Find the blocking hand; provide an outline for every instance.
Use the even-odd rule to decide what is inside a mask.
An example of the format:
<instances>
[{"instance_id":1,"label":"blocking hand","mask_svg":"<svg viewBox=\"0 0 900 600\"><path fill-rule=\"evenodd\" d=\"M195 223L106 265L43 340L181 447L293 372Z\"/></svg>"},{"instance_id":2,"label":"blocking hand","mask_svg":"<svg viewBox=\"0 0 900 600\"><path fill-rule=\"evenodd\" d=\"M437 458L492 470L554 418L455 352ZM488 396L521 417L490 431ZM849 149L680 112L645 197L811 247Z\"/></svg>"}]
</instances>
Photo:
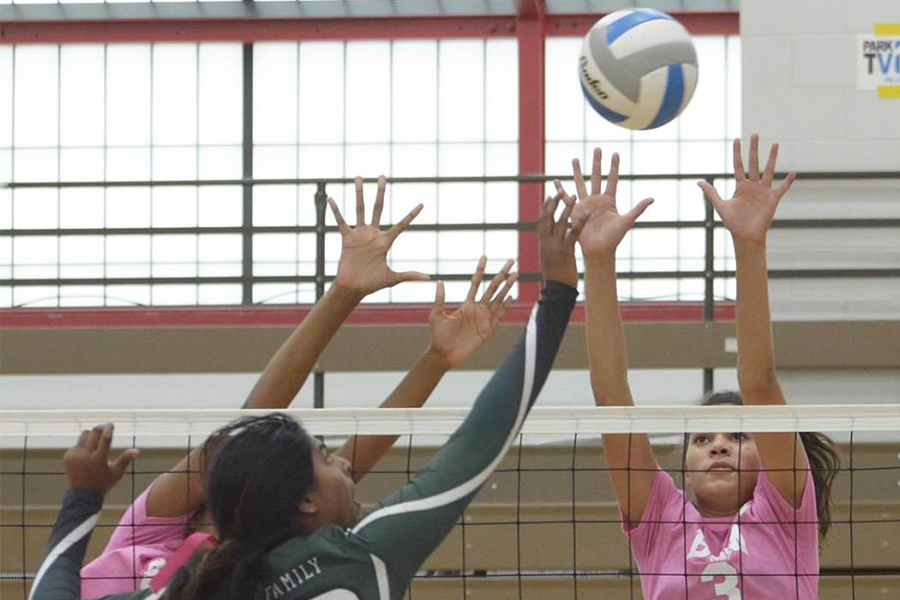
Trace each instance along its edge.
<instances>
[{"instance_id":1,"label":"blocking hand","mask_svg":"<svg viewBox=\"0 0 900 600\"><path fill-rule=\"evenodd\" d=\"M537 226L540 245L540 257L541 271L546 281L558 281L577 288L578 276L575 254L575 242L585 220L573 223L569 228L570 218L576 203L575 197L566 195L558 181L556 181L558 194L545 199ZM553 219L560 201L564 202L565 206L558 220Z\"/></svg>"},{"instance_id":2,"label":"blocking hand","mask_svg":"<svg viewBox=\"0 0 900 600\"><path fill-rule=\"evenodd\" d=\"M501 271L495 275L488 288L482 295L480 300L476 300L477 291L482 281L487 258L483 256L480 260L476 270L472 277L469 292L464 302L455 311L448 315L444 311L444 289L443 282L438 282L435 301L429 319L432 340L431 345L447 362L452 368L462 364L492 337L497 326L503 319L509 302L508 293L518 277L518 273L509 273L514 261L508 260Z\"/></svg>"},{"instance_id":3,"label":"blocking hand","mask_svg":"<svg viewBox=\"0 0 900 600\"><path fill-rule=\"evenodd\" d=\"M614 254L618 245L639 217L654 200L651 198L644 199L625 214L619 214L616 205L616 199L619 164L619 155L614 152L605 192L601 193L601 164L602 152L599 148L594 148L591 178L591 188L588 194L578 159L572 160L575 184L579 200L573 212L573 221L581 223L581 228L578 239L586 258L604 254ZM562 185L556 181L558 191L562 192Z\"/></svg>"},{"instance_id":4,"label":"blocking hand","mask_svg":"<svg viewBox=\"0 0 900 600\"><path fill-rule=\"evenodd\" d=\"M783 182L773 190L772 186L779 145L772 144L765 171L760 175L758 154L759 138L758 134L753 134L750 141L749 176L744 173L740 139L735 139L733 146L733 161L736 186L734 196L729 200L723 200L713 186L704 181L697 182L717 212L736 243L745 242L764 243L776 210L781 199L790 188L796 176L794 172L789 173Z\"/></svg>"},{"instance_id":5,"label":"blocking hand","mask_svg":"<svg viewBox=\"0 0 900 600\"><path fill-rule=\"evenodd\" d=\"M109 460L110 447L112 440L114 427L110 422L82 432L77 444L66 452L63 460L69 479L69 487L84 489L105 496L122 477L131 461L139 454L137 449L127 449L114 461Z\"/></svg>"},{"instance_id":6,"label":"blocking hand","mask_svg":"<svg viewBox=\"0 0 900 600\"><path fill-rule=\"evenodd\" d=\"M385 176L379 176L377 192L370 225L365 223L365 205L363 195L363 181L360 176L355 180L357 224L354 228L348 226L333 199L329 197L328 201L342 237L342 252L334 285L360 295L366 295L405 281L427 281L431 278L424 273L413 271L397 273L388 267L386 256L394 241L410 224L423 208L422 204L418 205L398 223L386 231L382 231L379 226L383 207L385 184Z\"/></svg>"}]
</instances>

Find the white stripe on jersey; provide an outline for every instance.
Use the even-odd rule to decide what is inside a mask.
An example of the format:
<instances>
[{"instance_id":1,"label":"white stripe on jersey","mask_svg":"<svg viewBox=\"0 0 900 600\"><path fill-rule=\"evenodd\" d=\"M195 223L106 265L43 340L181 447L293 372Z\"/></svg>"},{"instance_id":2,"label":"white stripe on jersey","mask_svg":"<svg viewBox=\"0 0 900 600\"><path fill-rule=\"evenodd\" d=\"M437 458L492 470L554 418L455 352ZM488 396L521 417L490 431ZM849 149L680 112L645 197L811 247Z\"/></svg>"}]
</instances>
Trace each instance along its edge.
<instances>
[{"instance_id":1,"label":"white stripe on jersey","mask_svg":"<svg viewBox=\"0 0 900 600\"><path fill-rule=\"evenodd\" d=\"M526 327L524 376L522 394L516 419L502 448L493 461L484 469L474 477L456 487L436 495L394 505L387 506L372 512L353 528L352 532L356 534L366 526L383 517L432 509L453 503L473 492L490 476L501 461L518 432L527 412L528 404L532 389L535 370L536 320L538 305L534 306Z\"/></svg>"},{"instance_id":2,"label":"white stripe on jersey","mask_svg":"<svg viewBox=\"0 0 900 600\"><path fill-rule=\"evenodd\" d=\"M32 585L28 600L31 600L38 589L42 579L46 572L59 556L66 552L69 548L86 536L90 534L99 519L99 512L97 512L79 525L67 535L48 553L47 557L41 565Z\"/></svg>"},{"instance_id":3,"label":"white stripe on jersey","mask_svg":"<svg viewBox=\"0 0 900 600\"><path fill-rule=\"evenodd\" d=\"M379 596L380 600L390 600L390 591L388 574L385 563L376 556L372 554L370 554L371 559L374 567L377 581Z\"/></svg>"}]
</instances>

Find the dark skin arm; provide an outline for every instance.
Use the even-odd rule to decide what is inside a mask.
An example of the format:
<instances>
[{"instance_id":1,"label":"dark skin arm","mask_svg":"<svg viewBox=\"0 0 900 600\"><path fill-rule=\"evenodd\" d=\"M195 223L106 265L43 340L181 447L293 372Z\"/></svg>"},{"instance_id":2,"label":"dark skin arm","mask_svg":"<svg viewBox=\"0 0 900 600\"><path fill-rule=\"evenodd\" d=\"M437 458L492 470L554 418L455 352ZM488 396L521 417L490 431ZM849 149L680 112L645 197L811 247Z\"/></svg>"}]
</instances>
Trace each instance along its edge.
<instances>
[{"instance_id":1,"label":"dark skin arm","mask_svg":"<svg viewBox=\"0 0 900 600\"><path fill-rule=\"evenodd\" d=\"M509 274L514 261L508 261L503 268L492 280L486 291L477 300L477 293L482 281L487 257L482 257L472 278L469 292L464 302L452 313L446 314L444 306L444 287L442 282L437 283L436 299L429 317L432 343L416 364L380 407L385 408L417 408L422 406L447 371L462 364L492 337L497 326L502 320L508 304L508 293L518 277L516 273ZM354 480L359 481L377 463L396 441L398 436L369 436L352 436L335 454L351 462Z\"/></svg>"},{"instance_id":2,"label":"dark skin arm","mask_svg":"<svg viewBox=\"0 0 900 600\"><path fill-rule=\"evenodd\" d=\"M138 449L127 449L114 461L109 460L110 448L113 437L114 427L110 422L82 432L77 444L65 453L63 461L68 477L70 488L83 489L104 496L120 481L131 462L138 454Z\"/></svg>"},{"instance_id":3,"label":"dark skin arm","mask_svg":"<svg viewBox=\"0 0 900 600\"><path fill-rule=\"evenodd\" d=\"M384 231L380 225L386 181L382 175L379 181L370 223L366 223L362 178L356 179L356 201L357 227L349 227L332 198L328 200L342 237L342 252L337 274L332 286L270 360L242 407L252 409L284 409L290 404L313 369L318 358L333 336L364 296L405 281L424 281L430 279L426 274L417 272L396 273L387 265L387 254L396 238L405 230L422 209L419 204L401 222ZM146 502L147 514L154 517L175 517L194 513L205 501L201 472L202 449L198 447L168 472L158 477L153 483Z\"/></svg>"}]
</instances>

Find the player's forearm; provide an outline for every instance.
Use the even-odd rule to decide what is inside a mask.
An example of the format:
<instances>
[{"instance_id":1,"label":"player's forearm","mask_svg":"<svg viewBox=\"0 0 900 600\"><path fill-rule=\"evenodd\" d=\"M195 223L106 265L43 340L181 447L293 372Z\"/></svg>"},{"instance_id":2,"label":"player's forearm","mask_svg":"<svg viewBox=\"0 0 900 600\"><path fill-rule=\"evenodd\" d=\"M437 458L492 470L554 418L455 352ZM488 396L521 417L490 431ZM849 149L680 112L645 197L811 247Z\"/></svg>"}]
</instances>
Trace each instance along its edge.
<instances>
[{"instance_id":1,"label":"player's forearm","mask_svg":"<svg viewBox=\"0 0 900 600\"><path fill-rule=\"evenodd\" d=\"M103 501L103 497L96 493L80 489L69 489L65 494L60 512L52 530L44 556L33 583L29 600L63 600L80 598L81 579L80 570L91 534L99 516Z\"/></svg>"},{"instance_id":2,"label":"player's forearm","mask_svg":"<svg viewBox=\"0 0 900 600\"><path fill-rule=\"evenodd\" d=\"M383 403L380 408L419 408L425 403L443 376L450 368L449 364L435 349L429 348ZM337 453L353 464L353 476L355 481L362 479L395 443L398 437L393 435L382 436L370 435L352 436Z\"/></svg>"},{"instance_id":3,"label":"player's forearm","mask_svg":"<svg viewBox=\"0 0 900 600\"><path fill-rule=\"evenodd\" d=\"M448 441L410 483L393 493L363 519L352 531L388 559L394 582L402 582L413 576L422 563L452 529L467 505L509 448L530 406L543 386L555 357L577 295L576 289L554 282L549 282L520 339L480 394L464 422ZM391 590L398 597L402 596L404 584Z\"/></svg>"},{"instance_id":4,"label":"player's forearm","mask_svg":"<svg viewBox=\"0 0 900 600\"><path fill-rule=\"evenodd\" d=\"M591 382L596 404L600 406L628 406L633 404L627 377L627 354L623 323L619 311L616 283L615 255L598 256L585 260L586 330Z\"/></svg>"},{"instance_id":5,"label":"player's forearm","mask_svg":"<svg viewBox=\"0 0 900 600\"><path fill-rule=\"evenodd\" d=\"M508 437L521 423L542 388L554 361L577 296L577 290L560 282L548 282L520 339L480 393L466 420L444 448L454 447L455 438L467 438L469 441L458 444L469 457L466 461L490 460L500 452Z\"/></svg>"},{"instance_id":6,"label":"player's forearm","mask_svg":"<svg viewBox=\"0 0 900 600\"><path fill-rule=\"evenodd\" d=\"M381 408L413 408L422 406L445 374L450 370L451 366L435 349L429 347L397 387L382 404Z\"/></svg>"},{"instance_id":7,"label":"player's forearm","mask_svg":"<svg viewBox=\"0 0 900 600\"><path fill-rule=\"evenodd\" d=\"M772 396L766 392L778 386L774 355L774 349L768 291L767 265L765 243L737 243L735 245L737 264L737 303L738 379L744 400L747 404L761 403Z\"/></svg>"},{"instance_id":8,"label":"player's forearm","mask_svg":"<svg viewBox=\"0 0 900 600\"><path fill-rule=\"evenodd\" d=\"M286 408L298 393L322 352L334 335L362 298L359 294L333 286L313 308L309 314L279 349L269 362L244 404L243 408L268 409Z\"/></svg>"}]
</instances>

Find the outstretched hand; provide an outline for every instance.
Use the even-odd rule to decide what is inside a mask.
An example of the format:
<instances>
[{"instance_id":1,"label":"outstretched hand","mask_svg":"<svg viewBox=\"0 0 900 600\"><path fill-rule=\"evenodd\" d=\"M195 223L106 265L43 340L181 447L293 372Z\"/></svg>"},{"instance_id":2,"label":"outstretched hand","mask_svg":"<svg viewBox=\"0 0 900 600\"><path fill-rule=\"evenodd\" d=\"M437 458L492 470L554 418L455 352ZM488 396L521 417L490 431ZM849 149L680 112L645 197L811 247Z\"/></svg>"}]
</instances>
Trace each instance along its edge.
<instances>
[{"instance_id":1,"label":"outstretched hand","mask_svg":"<svg viewBox=\"0 0 900 600\"><path fill-rule=\"evenodd\" d=\"M348 226L334 200L329 197L328 201L342 237L342 252L334 285L360 295L366 295L405 281L427 281L431 278L427 274L415 271L397 273L388 267L386 256L396 238L407 228L422 209L423 205L419 204L398 223L386 231L380 231L380 221L384 203L385 180L384 176L379 176L376 197L370 225L365 223L365 204L363 196L363 181L361 177L355 179L356 197L356 227L352 228Z\"/></svg>"},{"instance_id":2,"label":"outstretched hand","mask_svg":"<svg viewBox=\"0 0 900 600\"><path fill-rule=\"evenodd\" d=\"M616 205L616 199L619 163L619 155L614 152L605 191L601 194L601 163L602 153L599 147L594 149L591 176L591 188L589 194L582 174L579 159L573 159L573 171L578 200L573 213L573 221L580 224L581 229L578 236L578 240L586 257L614 254L618 245L639 217L654 200L649 198L643 200L625 214L619 214ZM557 180L556 185L559 192L564 193L561 185Z\"/></svg>"},{"instance_id":3,"label":"outstretched hand","mask_svg":"<svg viewBox=\"0 0 900 600\"><path fill-rule=\"evenodd\" d=\"M78 443L67 451L63 460L69 479L69 487L84 489L105 496L123 476L129 464L138 454L138 449L126 449L115 461L110 461L109 456L114 427L110 422L82 432Z\"/></svg>"},{"instance_id":4,"label":"outstretched hand","mask_svg":"<svg viewBox=\"0 0 900 600\"><path fill-rule=\"evenodd\" d=\"M764 243L776 210L781 199L790 188L796 176L794 172L789 173L783 182L773 190L772 186L779 145L772 144L764 173L760 174L758 154L759 138L758 134L753 134L750 141L749 176L745 174L742 159L740 139L735 139L733 146L733 160L736 185L734 196L729 200L723 200L713 186L705 181L698 182L708 200L710 201L736 243L745 242Z\"/></svg>"},{"instance_id":5,"label":"outstretched hand","mask_svg":"<svg viewBox=\"0 0 900 600\"><path fill-rule=\"evenodd\" d=\"M476 300L477 292L482 281L487 258L482 256L472 277L469 291L465 301L450 315L444 313L444 301L445 295L443 282L437 282L436 299L430 314L429 323L432 339L431 348L441 355L452 368L462 364L492 337L497 325L503 320L509 301L508 293L518 277L518 273L510 273L514 260L508 260L501 271L494 276L488 288L482 295L480 300Z\"/></svg>"},{"instance_id":6,"label":"outstretched hand","mask_svg":"<svg viewBox=\"0 0 900 600\"><path fill-rule=\"evenodd\" d=\"M569 221L576 203L575 197L566 195L558 181L556 182L558 194L545 199L537 226L539 238L541 271L545 280L562 282L572 287L577 287L579 277L575 257L575 242L585 221L573 222L569 229ZM560 201L566 205L557 221L554 217Z\"/></svg>"}]
</instances>

